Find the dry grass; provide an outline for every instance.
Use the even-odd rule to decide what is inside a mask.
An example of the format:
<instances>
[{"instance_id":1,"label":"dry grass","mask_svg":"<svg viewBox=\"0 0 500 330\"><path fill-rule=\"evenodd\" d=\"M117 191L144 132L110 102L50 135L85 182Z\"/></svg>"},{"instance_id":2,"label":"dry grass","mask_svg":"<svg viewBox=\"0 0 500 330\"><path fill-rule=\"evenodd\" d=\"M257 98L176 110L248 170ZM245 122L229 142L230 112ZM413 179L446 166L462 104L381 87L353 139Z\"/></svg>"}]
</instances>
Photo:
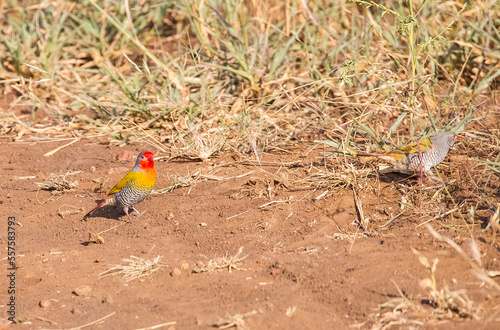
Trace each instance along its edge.
<instances>
[{"instance_id":1,"label":"dry grass","mask_svg":"<svg viewBox=\"0 0 500 330\"><path fill-rule=\"evenodd\" d=\"M450 291L445 282L440 289L436 283L435 273L438 260L436 257L431 265L426 258L417 251L412 251L419 257L419 261L429 270L429 278L422 279L419 283L422 289L428 293L426 298L419 297L411 298L406 296L395 284L400 296L391 299L379 306L379 311L370 314L368 323L371 324L371 329L388 329L395 326L415 326L419 327L436 325L456 318L467 318L478 319L478 309L468 296L465 290Z\"/></svg>"},{"instance_id":2,"label":"dry grass","mask_svg":"<svg viewBox=\"0 0 500 330\"><path fill-rule=\"evenodd\" d=\"M220 329L226 329L234 327L244 330L244 329L248 329L245 325L245 319L258 313L254 310L247 313L241 314L229 315L229 313L226 317L222 318L221 318L216 322L211 323L211 326L216 327Z\"/></svg>"},{"instance_id":3,"label":"dry grass","mask_svg":"<svg viewBox=\"0 0 500 330\"><path fill-rule=\"evenodd\" d=\"M199 262L200 266L194 269L195 273L207 272L211 272L226 269L230 272L234 269L237 270L247 270L240 267L241 263L249 256L241 256L244 247L240 247L237 252L234 256L230 256L227 252L225 256L215 257L209 260L207 263Z\"/></svg>"},{"instance_id":4,"label":"dry grass","mask_svg":"<svg viewBox=\"0 0 500 330\"><path fill-rule=\"evenodd\" d=\"M299 1L266 3L264 11L261 2L197 2L149 1L147 8L135 3L112 2L102 9L97 1L79 4L56 1L43 5L33 2L30 11L10 0L2 9L6 16L0 47L5 56L0 81L6 93L16 92L18 96L10 103L10 110L17 114L2 119L2 134L14 134L19 141L28 134L43 133L90 135L105 134L115 143L157 139L155 144L163 150L175 149L185 136L185 145L178 148L182 155L204 160L221 150L223 144L230 144L236 152L252 152L259 158L259 151L270 145L285 145L324 130L343 139L350 133L372 132L379 138L399 140L399 132L412 136L431 126L443 127L462 116L470 100L487 94L498 85L495 63L496 38L490 36L496 19L489 16L495 2L487 1L468 9L459 3L443 4L413 3L412 12L398 3L385 7L369 2L348 3L336 0L329 0L321 4ZM29 116L49 119L44 124L36 124ZM16 109L28 109L29 115L19 115ZM221 139L214 131L223 132Z\"/></svg>"},{"instance_id":5,"label":"dry grass","mask_svg":"<svg viewBox=\"0 0 500 330\"><path fill-rule=\"evenodd\" d=\"M429 277L419 280L419 286L428 293L426 298L408 298L395 284L400 296L392 299L379 306L380 311L370 314L370 318L373 323L371 329L386 329L396 325L414 325L421 326L437 324L445 320L451 320L457 318L467 318L479 320L485 316L481 314L481 308L470 298L465 289L451 291L445 281L439 287L436 277L437 266L440 259L436 258L431 262L420 252L412 247L412 252L417 256L420 263L427 269ZM440 234L427 224L426 227L435 238L447 244L462 256L470 265L477 277L486 284L500 291L500 286L491 278L499 275L497 271L486 271L481 260L481 253L475 239L471 240L470 245L471 257L462 248L451 239Z\"/></svg>"},{"instance_id":6,"label":"dry grass","mask_svg":"<svg viewBox=\"0 0 500 330\"><path fill-rule=\"evenodd\" d=\"M159 194L161 195L172 191L179 188L187 187L191 187L195 186L197 182L201 179L201 171L196 171L196 172L192 174L188 174L184 176L179 175L175 175L173 178L173 183L167 187L159 189L154 190L151 194Z\"/></svg>"},{"instance_id":7,"label":"dry grass","mask_svg":"<svg viewBox=\"0 0 500 330\"><path fill-rule=\"evenodd\" d=\"M149 275L154 272L160 269L163 265L160 263L161 257L160 255L153 259L148 259L131 256L130 259L125 259L121 260L126 264L109 265L112 267L107 270L99 275L101 278L114 275L121 275L125 277L127 281L129 281L143 277Z\"/></svg>"},{"instance_id":8,"label":"dry grass","mask_svg":"<svg viewBox=\"0 0 500 330\"><path fill-rule=\"evenodd\" d=\"M2 8L6 15L4 34L0 39L0 48L5 54L0 81L6 94L18 93L10 102L8 113L0 119L0 133L11 135L19 142L43 135L48 138L70 138L69 144L81 138L107 135L113 144L144 142L171 156L206 161L224 152L246 157L253 156L261 166L266 152L316 138L330 143L328 149L354 151L384 150L407 143L423 133L450 128L469 135L470 177L460 185L471 185L470 191L481 189L480 200L473 207L480 210L495 192L488 190L498 182L498 149L500 143L494 99L499 81L498 66L494 55L499 43L492 33L498 18L490 17L495 1L487 1L468 9L461 3L444 4L414 3L411 9L398 3L384 6L367 1L348 2L328 0L321 4L299 1L266 3L264 11L260 2L196 2L192 3L152 1L144 8L134 3L111 2L103 9L94 1L77 5L57 0L43 6L35 3L27 10L12 1ZM322 188L349 187L369 188L376 171L351 159L344 159L340 168L314 166L305 183ZM472 187L478 180L473 176L478 173L497 177L482 187ZM164 191L192 184L194 180L185 178ZM481 108L473 110L473 105L485 101ZM423 208L413 203L414 208L407 215Z\"/></svg>"},{"instance_id":9,"label":"dry grass","mask_svg":"<svg viewBox=\"0 0 500 330\"><path fill-rule=\"evenodd\" d=\"M294 306L286 308L285 312L285 316L289 317L289 318L293 317L293 316L295 313L297 309L297 306L294 305Z\"/></svg>"},{"instance_id":10,"label":"dry grass","mask_svg":"<svg viewBox=\"0 0 500 330\"><path fill-rule=\"evenodd\" d=\"M429 272L429 278L421 279L419 282L421 288L428 292L429 297L428 304L434 308L432 315L435 317L440 318L444 317L451 318L454 314L462 318L466 317L473 318L477 318L477 309L467 295L465 290L450 291L445 282L442 288L438 288L435 275L439 259L435 258L431 264L426 257L416 250L412 248L412 252L417 256L420 262Z\"/></svg>"},{"instance_id":11,"label":"dry grass","mask_svg":"<svg viewBox=\"0 0 500 330\"><path fill-rule=\"evenodd\" d=\"M204 162L208 161L212 156L216 155L223 150L223 147L225 142L225 138L219 129L214 129L201 133L195 131L186 138L182 137L179 140L184 147L179 148L177 153L178 157L186 157L190 159L200 160Z\"/></svg>"},{"instance_id":12,"label":"dry grass","mask_svg":"<svg viewBox=\"0 0 500 330\"><path fill-rule=\"evenodd\" d=\"M71 180L66 177L73 175L80 173L81 172L68 172L64 174L54 174L52 173L49 177L46 182L35 183L43 190L51 191L56 192L61 192L71 190L79 186L77 185L79 184L77 180Z\"/></svg>"},{"instance_id":13,"label":"dry grass","mask_svg":"<svg viewBox=\"0 0 500 330\"><path fill-rule=\"evenodd\" d=\"M355 187L362 190L369 189L374 189L373 184L371 179L375 176L373 169L364 167L364 168L355 167L355 164L342 160L342 161L327 165L323 167L312 167L311 175L302 179L302 180L318 188L323 188L327 187L332 188L346 188Z\"/></svg>"}]
</instances>

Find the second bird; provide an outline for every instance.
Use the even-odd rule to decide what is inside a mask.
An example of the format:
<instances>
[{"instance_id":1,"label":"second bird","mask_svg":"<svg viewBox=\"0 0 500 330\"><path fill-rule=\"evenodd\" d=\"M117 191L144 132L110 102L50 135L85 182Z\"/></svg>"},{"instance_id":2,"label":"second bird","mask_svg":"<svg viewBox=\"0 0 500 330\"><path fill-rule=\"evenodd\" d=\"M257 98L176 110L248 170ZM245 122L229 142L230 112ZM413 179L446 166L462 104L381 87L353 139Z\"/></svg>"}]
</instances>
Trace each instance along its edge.
<instances>
[{"instance_id":1,"label":"second bird","mask_svg":"<svg viewBox=\"0 0 500 330\"><path fill-rule=\"evenodd\" d=\"M428 174L431 181L433 177L430 172L431 168L437 165L443 161L447 155L449 151L457 141L461 139L459 136L451 132L446 132L425 138L404 147L396 149L388 153L359 153L358 156L370 156L379 158L393 165L394 169L401 172L406 173L414 172L419 170Z\"/></svg>"},{"instance_id":2,"label":"second bird","mask_svg":"<svg viewBox=\"0 0 500 330\"><path fill-rule=\"evenodd\" d=\"M128 213L130 207L140 215L142 214L135 209L134 205L143 201L152 192L156 178L156 172L154 166L153 154L148 151L139 154L136 161L135 165L131 171L127 174L112 188L107 197L102 203L97 206L84 216L84 220L99 208L108 205L114 205L122 207L131 222L132 222L131 216Z\"/></svg>"}]
</instances>

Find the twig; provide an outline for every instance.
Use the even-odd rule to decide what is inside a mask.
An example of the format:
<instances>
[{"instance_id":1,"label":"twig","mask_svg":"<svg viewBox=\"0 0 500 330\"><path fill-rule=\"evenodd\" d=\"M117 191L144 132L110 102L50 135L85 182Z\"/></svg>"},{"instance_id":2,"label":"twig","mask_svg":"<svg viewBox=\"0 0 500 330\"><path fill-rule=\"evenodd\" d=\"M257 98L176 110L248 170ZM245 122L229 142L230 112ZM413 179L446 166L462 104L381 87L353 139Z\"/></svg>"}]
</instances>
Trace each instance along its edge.
<instances>
[{"instance_id":1,"label":"twig","mask_svg":"<svg viewBox=\"0 0 500 330\"><path fill-rule=\"evenodd\" d=\"M76 327L67 329L41 329L44 330L77 330L93 325L98 323L112 316L117 312L115 311L99 319L83 325L81 326Z\"/></svg>"},{"instance_id":2,"label":"twig","mask_svg":"<svg viewBox=\"0 0 500 330\"><path fill-rule=\"evenodd\" d=\"M225 219L227 220L237 217L244 214L248 213L250 210L248 210L243 212L242 212L238 214L236 214Z\"/></svg>"},{"instance_id":3,"label":"twig","mask_svg":"<svg viewBox=\"0 0 500 330\"><path fill-rule=\"evenodd\" d=\"M271 201L260 206L259 207L259 208L263 208L270 205L277 203L285 203L290 202L290 201L293 197L294 196L290 196L287 200L281 200Z\"/></svg>"},{"instance_id":4,"label":"twig","mask_svg":"<svg viewBox=\"0 0 500 330\"><path fill-rule=\"evenodd\" d=\"M43 155L46 157L50 156L54 154L60 150L77 142L80 141L81 138L79 136L72 141L64 145L52 150L53 151L48 152L45 154Z\"/></svg>"},{"instance_id":5,"label":"twig","mask_svg":"<svg viewBox=\"0 0 500 330\"><path fill-rule=\"evenodd\" d=\"M445 213L441 214L439 214L433 218L426 221L416 226L417 227L421 226L438 219L441 218L442 218L458 210L456 209L458 208L453 208L455 209L450 210Z\"/></svg>"},{"instance_id":6,"label":"twig","mask_svg":"<svg viewBox=\"0 0 500 330\"><path fill-rule=\"evenodd\" d=\"M460 254L472 267L478 274L481 279L497 289L500 292L500 285L490 278L486 271L477 264L474 260L470 258L460 246L448 237L443 236L434 230L430 224L426 224L425 226L434 237L448 244Z\"/></svg>"},{"instance_id":7,"label":"twig","mask_svg":"<svg viewBox=\"0 0 500 330\"><path fill-rule=\"evenodd\" d=\"M176 321L171 321L173 322L169 322L156 325L150 327L134 329L137 330L149 330L158 329L167 326L171 325L175 325L176 323Z\"/></svg>"}]
</instances>

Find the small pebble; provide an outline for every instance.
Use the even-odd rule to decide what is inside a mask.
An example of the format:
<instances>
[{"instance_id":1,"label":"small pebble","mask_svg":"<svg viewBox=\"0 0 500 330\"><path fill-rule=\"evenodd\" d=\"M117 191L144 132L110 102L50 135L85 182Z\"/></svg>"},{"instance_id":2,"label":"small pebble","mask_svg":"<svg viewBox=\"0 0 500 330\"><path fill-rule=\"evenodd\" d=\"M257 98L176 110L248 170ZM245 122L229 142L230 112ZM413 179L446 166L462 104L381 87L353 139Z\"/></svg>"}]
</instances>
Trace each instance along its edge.
<instances>
[{"instance_id":1,"label":"small pebble","mask_svg":"<svg viewBox=\"0 0 500 330\"><path fill-rule=\"evenodd\" d=\"M89 295L92 290L92 289L90 286L86 285L82 285L74 289L73 293L78 296L80 296L85 297Z\"/></svg>"},{"instance_id":2,"label":"small pebble","mask_svg":"<svg viewBox=\"0 0 500 330\"><path fill-rule=\"evenodd\" d=\"M134 157L134 153L131 151L127 150L123 150L121 153L116 156L116 159L120 161L125 161L129 159Z\"/></svg>"},{"instance_id":3,"label":"small pebble","mask_svg":"<svg viewBox=\"0 0 500 330\"><path fill-rule=\"evenodd\" d=\"M281 272L282 274L282 270L277 268L273 268L271 272L271 275L276 276L280 274Z\"/></svg>"},{"instance_id":4,"label":"small pebble","mask_svg":"<svg viewBox=\"0 0 500 330\"><path fill-rule=\"evenodd\" d=\"M170 274L172 277L179 276L181 275L181 271L176 267L177 268L174 268Z\"/></svg>"},{"instance_id":5,"label":"small pebble","mask_svg":"<svg viewBox=\"0 0 500 330\"><path fill-rule=\"evenodd\" d=\"M46 308L50 306L50 300L45 299L47 300L42 300L39 302L39 306L43 308Z\"/></svg>"},{"instance_id":6,"label":"small pebble","mask_svg":"<svg viewBox=\"0 0 500 330\"><path fill-rule=\"evenodd\" d=\"M112 304L114 303L114 299L112 295L109 294L107 295L106 296L102 302L105 303Z\"/></svg>"}]
</instances>

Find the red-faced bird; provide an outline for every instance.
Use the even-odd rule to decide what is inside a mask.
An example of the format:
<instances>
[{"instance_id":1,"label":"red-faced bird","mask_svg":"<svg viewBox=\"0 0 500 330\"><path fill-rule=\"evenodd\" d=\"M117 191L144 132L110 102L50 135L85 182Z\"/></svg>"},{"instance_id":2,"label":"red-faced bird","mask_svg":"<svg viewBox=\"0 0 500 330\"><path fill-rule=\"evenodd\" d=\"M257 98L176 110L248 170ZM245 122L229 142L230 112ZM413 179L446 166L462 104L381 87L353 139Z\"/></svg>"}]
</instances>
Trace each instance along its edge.
<instances>
[{"instance_id":1,"label":"red-faced bird","mask_svg":"<svg viewBox=\"0 0 500 330\"><path fill-rule=\"evenodd\" d=\"M156 172L154 166L153 154L148 151L139 154L136 161L135 165L131 171L127 174L113 187L104 201L89 212L84 216L84 220L93 213L97 209L107 205L116 205L122 207L131 222L133 222L129 214L129 208L131 208L141 216L141 213L133 206L136 204L144 200L152 192L156 178Z\"/></svg>"}]
</instances>

